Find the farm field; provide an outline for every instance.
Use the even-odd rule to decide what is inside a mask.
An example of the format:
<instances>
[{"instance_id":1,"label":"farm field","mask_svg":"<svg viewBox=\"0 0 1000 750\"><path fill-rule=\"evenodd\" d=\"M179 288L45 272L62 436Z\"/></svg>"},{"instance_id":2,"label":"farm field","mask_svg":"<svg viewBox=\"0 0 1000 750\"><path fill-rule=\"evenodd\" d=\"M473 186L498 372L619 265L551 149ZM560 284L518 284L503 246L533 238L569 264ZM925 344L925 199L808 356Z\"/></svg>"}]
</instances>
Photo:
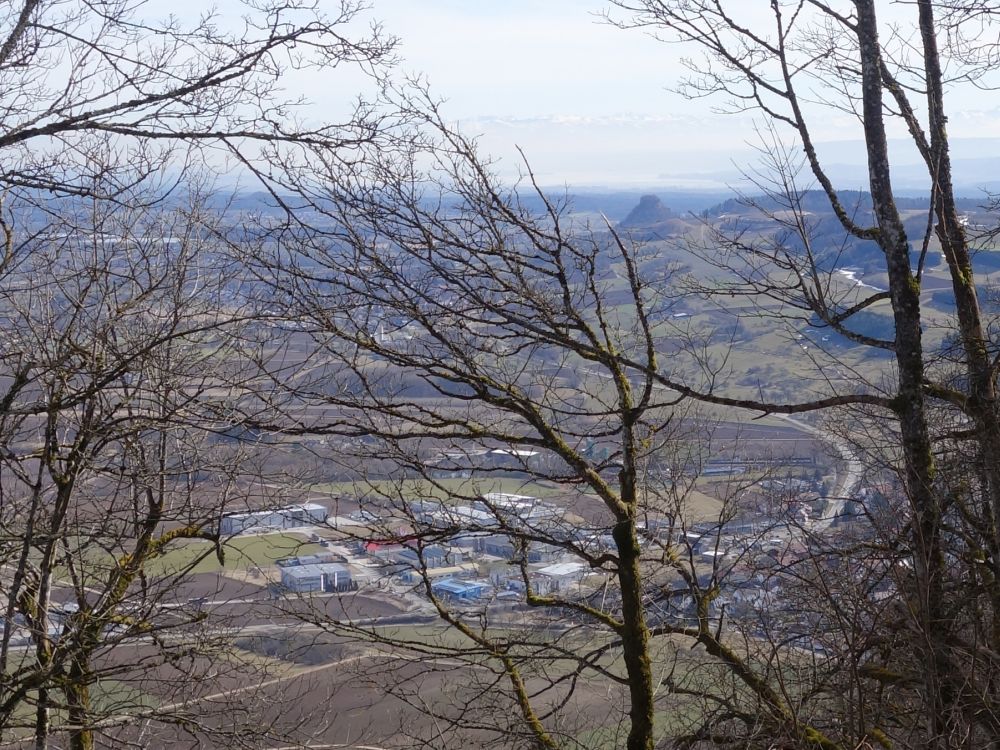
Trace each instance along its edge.
<instances>
[{"instance_id":1,"label":"farm field","mask_svg":"<svg viewBox=\"0 0 1000 750\"><path fill-rule=\"evenodd\" d=\"M150 566L150 572L155 575L165 575L188 569L191 574L209 573L218 571L270 566L280 559L300 555L314 554L324 549L319 545L308 541L308 537L301 533L274 533L237 536L224 541L222 547L224 558L222 562L217 557L214 546L207 541L187 540L177 543L164 555L155 559Z\"/></svg>"}]
</instances>

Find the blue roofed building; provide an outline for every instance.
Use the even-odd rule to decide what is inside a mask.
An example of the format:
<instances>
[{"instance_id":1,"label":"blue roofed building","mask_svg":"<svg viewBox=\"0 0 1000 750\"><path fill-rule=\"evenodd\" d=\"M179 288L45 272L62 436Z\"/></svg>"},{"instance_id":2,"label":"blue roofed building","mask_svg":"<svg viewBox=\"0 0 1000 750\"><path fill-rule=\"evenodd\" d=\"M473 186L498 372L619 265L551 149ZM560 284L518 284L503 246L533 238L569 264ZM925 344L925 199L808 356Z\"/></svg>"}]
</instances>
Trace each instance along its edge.
<instances>
[{"instance_id":1,"label":"blue roofed building","mask_svg":"<svg viewBox=\"0 0 1000 750\"><path fill-rule=\"evenodd\" d=\"M487 581L477 580L463 580L449 578L433 582L431 586L432 592L443 599L458 601L473 601L481 598L492 589L492 585Z\"/></svg>"}]
</instances>

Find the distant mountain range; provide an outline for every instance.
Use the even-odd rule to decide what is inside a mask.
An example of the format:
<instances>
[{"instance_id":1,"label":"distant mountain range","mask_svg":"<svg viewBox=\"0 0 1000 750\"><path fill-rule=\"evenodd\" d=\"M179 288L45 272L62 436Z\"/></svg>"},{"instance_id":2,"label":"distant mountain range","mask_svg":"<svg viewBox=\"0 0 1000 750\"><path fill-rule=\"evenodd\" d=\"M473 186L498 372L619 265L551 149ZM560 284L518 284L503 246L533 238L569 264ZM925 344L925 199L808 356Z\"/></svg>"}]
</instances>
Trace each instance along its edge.
<instances>
[{"instance_id":1,"label":"distant mountain range","mask_svg":"<svg viewBox=\"0 0 1000 750\"><path fill-rule=\"evenodd\" d=\"M980 198L989 192L1000 192L1000 138L981 138L967 139L957 138L950 141L956 194L971 198ZM865 190L868 184L865 144L859 141L833 141L817 144L827 174L836 186L844 190ZM926 169L911 142L901 139L890 140L893 184L898 195L925 195L929 192L930 184ZM748 190L752 184L740 168L734 167L709 171L666 173L660 175L666 185L672 180L729 185L741 190ZM805 188L815 185L815 180L806 168L799 172L800 187ZM747 158L748 167L754 163Z\"/></svg>"},{"instance_id":2,"label":"distant mountain range","mask_svg":"<svg viewBox=\"0 0 1000 750\"><path fill-rule=\"evenodd\" d=\"M667 115L625 114L595 117L570 114L529 117L478 117L460 121L462 130L473 135L482 134L482 150L498 158L498 170L513 181L523 170L523 158L527 158L537 178L545 185L569 185L574 192L585 186L606 190L617 188L648 192L694 188L718 191L732 185L747 188L751 183L744 174L760 166L760 154L752 144L756 141L752 124L745 118L726 119L706 127L705 118L679 112ZM961 194L975 198L985 189L1000 190L1000 137L951 138L956 183ZM840 189L866 189L866 150L861 140L829 140L816 143L826 170ZM902 138L889 141L894 177L898 192L925 192L930 188L926 171L912 143ZM805 170L800 176L805 188L813 179ZM957 112L952 121L974 114ZM513 148L515 144L523 150L523 156Z\"/></svg>"}]
</instances>

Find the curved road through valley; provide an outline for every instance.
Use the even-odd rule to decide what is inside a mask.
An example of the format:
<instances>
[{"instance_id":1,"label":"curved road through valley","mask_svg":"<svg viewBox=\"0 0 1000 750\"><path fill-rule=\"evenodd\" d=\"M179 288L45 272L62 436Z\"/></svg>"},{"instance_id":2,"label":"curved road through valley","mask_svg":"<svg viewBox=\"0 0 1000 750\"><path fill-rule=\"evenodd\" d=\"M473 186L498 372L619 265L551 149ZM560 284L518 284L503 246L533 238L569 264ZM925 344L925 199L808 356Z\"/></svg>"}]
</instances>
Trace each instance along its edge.
<instances>
[{"instance_id":1,"label":"curved road through valley","mask_svg":"<svg viewBox=\"0 0 1000 750\"><path fill-rule=\"evenodd\" d=\"M812 520L811 526L813 531L827 531L837 517L843 515L845 503L852 499L860 484L862 467L861 462L848 444L827 432L787 415L777 415L800 430L810 433L825 443L833 446L842 458L845 468L843 472L838 472L834 491L828 497L823 516Z\"/></svg>"}]
</instances>

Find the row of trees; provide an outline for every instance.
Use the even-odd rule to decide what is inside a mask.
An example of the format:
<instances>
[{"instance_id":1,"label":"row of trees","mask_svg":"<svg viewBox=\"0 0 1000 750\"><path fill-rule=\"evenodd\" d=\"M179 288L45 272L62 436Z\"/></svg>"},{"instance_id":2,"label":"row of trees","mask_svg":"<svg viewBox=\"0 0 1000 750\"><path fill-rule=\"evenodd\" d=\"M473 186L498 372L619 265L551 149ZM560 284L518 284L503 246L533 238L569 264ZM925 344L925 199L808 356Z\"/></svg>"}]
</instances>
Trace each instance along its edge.
<instances>
[{"instance_id":1,"label":"row of trees","mask_svg":"<svg viewBox=\"0 0 1000 750\"><path fill-rule=\"evenodd\" d=\"M0 229L4 245L0 263L0 611L0 743L84 749L111 741L156 747L168 722L222 746L249 745L277 730L248 723L233 702L217 708L191 700L238 676L253 684L256 669L226 656L228 636L186 600L180 586L199 558L169 564L169 552L189 539L208 540L205 555L223 555L218 523L223 508L262 502L249 488L261 465L250 447L216 439L231 423L225 396L255 374L239 347L253 345L246 325L259 306L246 289L239 259L225 251L224 227L226 169L262 170L283 151L307 145L335 151L372 136L362 107L348 123L306 127L295 123L299 102L282 98L288 71L358 66L374 77L391 58L394 41L366 27L361 3L230 3L223 14L182 19L129 0L17 0L0 10Z\"/></svg>"},{"instance_id":2,"label":"row of trees","mask_svg":"<svg viewBox=\"0 0 1000 750\"><path fill-rule=\"evenodd\" d=\"M946 128L945 90L963 81L987 88L991 47L979 43L994 19L991 4L917 2L884 20L874 1L772 3L766 16L724 2L618 2L614 23L646 30L700 49L687 90L694 96L728 96L733 109L758 111L772 124L766 200L757 201L781 229L769 237L721 233L697 252L720 268L719 280L697 280L696 293L743 298L796 331L816 325L889 355L894 366L889 379L830 387L817 397L792 403L727 397L728 364L706 356L702 342L670 325L669 312L681 292L664 259L650 259L613 230L599 236L565 226L560 206L546 200L542 217L525 208L522 193L501 187L468 141L448 127L431 102L414 103L430 140L367 153L354 171L332 170L315 182L290 184L328 218L327 231L287 231L277 274L289 316L309 321L332 372L320 389L303 395L338 415L327 422L285 421L287 429L378 436L378 454L433 482L424 462L430 445L456 451L499 445L552 455L543 476L582 487L603 505L592 530L613 540L605 548L557 523L538 523L491 504L470 530L510 537L531 610L574 624L558 634L512 635L509 622L489 626L490 608L455 607L437 596L422 556L418 567L425 592L443 620L463 636L470 669L485 670L452 713L438 714L453 730L497 732L490 741L544 747L588 745L579 717L597 684L622 711L615 743L638 749L668 741L656 722L679 743L774 747L983 747L997 737L997 456L996 351L973 266L974 244L956 207ZM855 538L833 542L822 525L798 530L809 552L765 577L781 593L760 599L744 618L729 618L717 600L737 575L731 566L699 566L685 535L688 486L675 474L661 487L650 470L666 452L683 453L675 429L691 402L773 414L818 413L847 420L843 429L879 477L890 469L899 480L884 513L873 508ZM870 207L847 205L826 171L810 128L818 104L855 117L868 155ZM822 191L848 242L871 242L883 258L888 290L844 290L814 239L815 221L803 206L806 189ZM563 549L592 570L616 580L617 596L596 601L534 591L525 563L538 542ZM903 123L926 167L931 197L920 235L908 234L894 197L887 130L894 119ZM393 511L380 536L424 547L470 531L468 517L429 521L404 490L383 490L382 512ZM930 247L942 252L955 300L954 335L927 342L921 284ZM890 336L880 338L858 324L866 313L891 309ZM833 650L799 649L803 624ZM616 446L608 461L596 460L585 448L605 438ZM396 640L393 647L423 650L424 644ZM644 539L655 521L664 532ZM684 643L701 648L685 659Z\"/></svg>"},{"instance_id":3,"label":"row of trees","mask_svg":"<svg viewBox=\"0 0 1000 750\"><path fill-rule=\"evenodd\" d=\"M773 123L767 197L757 202L781 231L764 235L716 233L707 246L685 248L718 265L719 279L688 280L659 249L638 246L608 226L583 229L527 175L517 190L500 184L471 141L453 129L426 91L392 89L343 125L297 130L276 88L285 66L359 64L374 75L393 53L391 39L343 36L360 8L343 1L329 18L293 3L256 6L238 33L220 32L217 21L150 23L127 3L24 0L2 18L3 127L3 390L0 394L0 586L4 609L0 664L0 729L5 740L31 735L38 749L64 733L73 748L87 748L139 717L226 733L230 744L255 741L253 728L200 717L179 700L162 710L97 706L88 692L103 678L176 668L180 690L203 691L205 675L223 661L191 650L195 628L204 647L215 645L200 613L164 607L194 563L164 576L156 561L186 538L208 539L222 555L217 519L248 496L268 446L212 440L235 424L284 434L354 437L351 466L390 465L393 481L373 485L374 537L415 547L418 586L455 637L436 644L321 616L311 618L323 628L464 667L455 705L428 705L413 679L387 671L378 686L435 718L435 735L407 740L535 747L714 745L742 747L985 747L1000 735L996 684L1000 642L1000 479L995 347L952 183L944 94L959 83L988 87L993 4L919 0L886 21L873 0L772 2L767 16L715 0L622 0L611 19L700 49L689 93L724 97ZM711 449L711 416L720 410L830 416L878 476L896 473L899 488L846 539L790 519L780 529L795 557L762 567L749 543L737 561L700 562L695 547L723 544L744 486L720 500L714 529L691 522L697 467ZM726 391L733 364L713 356L702 332L683 328L672 315L688 295L742 297L794 333L806 326L823 326L892 358L891 377L794 401L738 398ZM527 599L522 623L490 606L447 602L432 585L427 555L438 543L484 535L506 538ZM499 446L524 459L523 473L579 491L566 514L537 517L438 481L426 458ZM855 116L868 153L871 208L848 205L826 172L810 128L818 103ZM848 240L874 243L884 257L888 291L844 290L818 246L804 195L820 189ZM931 197L922 236L908 234L894 200L887 129L898 118L926 164ZM227 153L267 189L277 209L253 223L196 186L190 164ZM926 340L921 281L929 248L940 247L956 301L955 332L940 345ZM598 597L539 590L528 566L538 547L560 549L607 583ZM856 321L888 305L893 335L879 339ZM413 501L414 479L449 496L436 514ZM150 652L126 668L106 654L126 640ZM731 593L743 577L758 594L737 605ZM476 516L446 508L476 504ZM307 358L286 356L306 341Z\"/></svg>"}]
</instances>

